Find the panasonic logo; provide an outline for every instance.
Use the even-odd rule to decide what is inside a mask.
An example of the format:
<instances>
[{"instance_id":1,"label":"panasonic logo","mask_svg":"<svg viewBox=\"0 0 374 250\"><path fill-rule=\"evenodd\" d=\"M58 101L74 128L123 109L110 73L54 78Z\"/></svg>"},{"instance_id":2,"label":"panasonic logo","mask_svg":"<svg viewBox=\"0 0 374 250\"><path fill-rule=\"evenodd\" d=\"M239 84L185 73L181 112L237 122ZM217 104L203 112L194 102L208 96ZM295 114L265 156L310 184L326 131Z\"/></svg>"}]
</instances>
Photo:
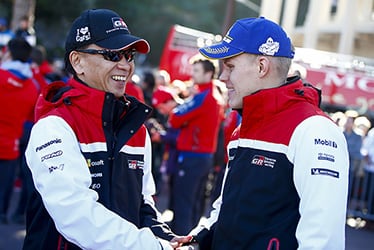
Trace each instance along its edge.
<instances>
[{"instance_id":1,"label":"panasonic logo","mask_svg":"<svg viewBox=\"0 0 374 250\"><path fill-rule=\"evenodd\" d=\"M62 143L62 140L58 138L55 139L50 141L42 145L37 147L36 149L36 153L37 152L53 144Z\"/></svg>"},{"instance_id":2,"label":"panasonic logo","mask_svg":"<svg viewBox=\"0 0 374 250\"><path fill-rule=\"evenodd\" d=\"M334 141L325 139L321 139L317 138L319 139L314 139L314 144L316 145L320 145L329 146L335 148L337 148L337 143Z\"/></svg>"}]
</instances>

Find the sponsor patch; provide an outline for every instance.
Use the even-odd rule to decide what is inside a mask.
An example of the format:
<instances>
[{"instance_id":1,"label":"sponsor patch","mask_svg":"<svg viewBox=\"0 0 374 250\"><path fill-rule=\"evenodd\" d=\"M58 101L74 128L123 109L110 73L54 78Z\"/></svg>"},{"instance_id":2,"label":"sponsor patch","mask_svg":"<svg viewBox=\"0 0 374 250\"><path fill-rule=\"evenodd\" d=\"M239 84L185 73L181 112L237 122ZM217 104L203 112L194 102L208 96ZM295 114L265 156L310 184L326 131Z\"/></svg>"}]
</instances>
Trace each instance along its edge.
<instances>
[{"instance_id":1,"label":"sponsor patch","mask_svg":"<svg viewBox=\"0 0 374 250\"><path fill-rule=\"evenodd\" d=\"M36 152L37 152L45 148L46 148L51 145L56 144L62 143L62 140L60 138L56 138L56 139L51 140L40 146L36 147Z\"/></svg>"},{"instance_id":2,"label":"sponsor patch","mask_svg":"<svg viewBox=\"0 0 374 250\"><path fill-rule=\"evenodd\" d=\"M255 155L252 159L251 164L259 166L269 167L273 169L276 162L276 160L271 158L266 157L261 155Z\"/></svg>"},{"instance_id":3,"label":"sponsor patch","mask_svg":"<svg viewBox=\"0 0 374 250\"><path fill-rule=\"evenodd\" d=\"M60 156L64 153L63 152L62 150L57 150L59 151L56 151L50 154L45 155L41 157L41 162L45 161L46 160Z\"/></svg>"},{"instance_id":4,"label":"sponsor patch","mask_svg":"<svg viewBox=\"0 0 374 250\"><path fill-rule=\"evenodd\" d=\"M123 28L127 29L127 26L125 22L124 22L122 18L118 17L113 17L112 19L113 27L116 28Z\"/></svg>"},{"instance_id":5,"label":"sponsor patch","mask_svg":"<svg viewBox=\"0 0 374 250\"><path fill-rule=\"evenodd\" d=\"M258 49L258 51L262 53L262 54L274 56L279 50L279 42L274 41L273 38L269 37L266 41L266 43L263 43Z\"/></svg>"},{"instance_id":6,"label":"sponsor patch","mask_svg":"<svg viewBox=\"0 0 374 250\"><path fill-rule=\"evenodd\" d=\"M330 176L335 178L339 178L339 172L333 170L322 168L312 168L311 171L311 175L325 175Z\"/></svg>"},{"instance_id":7,"label":"sponsor patch","mask_svg":"<svg viewBox=\"0 0 374 250\"><path fill-rule=\"evenodd\" d=\"M103 173L91 173L91 176L92 178L101 177L103 176Z\"/></svg>"},{"instance_id":8,"label":"sponsor patch","mask_svg":"<svg viewBox=\"0 0 374 250\"><path fill-rule=\"evenodd\" d=\"M218 54L227 53L229 51L229 47L225 46L221 47L223 48L205 48L206 51L211 54Z\"/></svg>"},{"instance_id":9,"label":"sponsor patch","mask_svg":"<svg viewBox=\"0 0 374 250\"><path fill-rule=\"evenodd\" d=\"M337 148L337 143L334 141L325 139L315 138L314 140L314 144L317 145L329 146L330 147Z\"/></svg>"},{"instance_id":10,"label":"sponsor patch","mask_svg":"<svg viewBox=\"0 0 374 250\"><path fill-rule=\"evenodd\" d=\"M51 166L47 169L49 169L49 173L51 173L56 170L61 170L61 172L64 168L64 164L60 164L59 166Z\"/></svg>"},{"instance_id":11,"label":"sponsor patch","mask_svg":"<svg viewBox=\"0 0 374 250\"><path fill-rule=\"evenodd\" d=\"M128 165L130 169L143 169L144 165L144 162L143 161L133 160L128 160Z\"/></svg>"},{"instance_id":12,"label":"sponsor patch","mask_svg":"<svg viewBox=\"0 0 374 250\"><path fill-rule=\"evenodd\" d=\"M87 163L88 167L100 166L104 166L104 160L92 161L90 160L92 159L87 159Z\"/></svg>"},{"instance_id":13,"label":"sponsor patch","mask_svg":"<svg viewBox=\"0 0 374 250\"><path fill-rule=\"evenodd\" d=\"M91 35L88 27L86 26L78 29L77 28L76 38L76 42L80 42L89 41L91 39Z\"/></svg>"},{"instance_id":14,"label":"sponsor patch","mask_svg":"<svg viewBox=\"0 0 374 250\"><path fill-rule=\"evenodd\" d=\"M96 190L101 188L101 184L99 183L94 183L91 185L91 189Z\"/></svg>"},{"instance_id":15,"label":"sponsor patch","mask_svg":"<svg viewBox=\"0 0 374 250\"><path fill-rule=\"evenodd\" d=\"M335 162L335 160L334 155L332 155L324 153L318 153L318 160L327 160L325 161Z\"/></svg>"}]
</instances>

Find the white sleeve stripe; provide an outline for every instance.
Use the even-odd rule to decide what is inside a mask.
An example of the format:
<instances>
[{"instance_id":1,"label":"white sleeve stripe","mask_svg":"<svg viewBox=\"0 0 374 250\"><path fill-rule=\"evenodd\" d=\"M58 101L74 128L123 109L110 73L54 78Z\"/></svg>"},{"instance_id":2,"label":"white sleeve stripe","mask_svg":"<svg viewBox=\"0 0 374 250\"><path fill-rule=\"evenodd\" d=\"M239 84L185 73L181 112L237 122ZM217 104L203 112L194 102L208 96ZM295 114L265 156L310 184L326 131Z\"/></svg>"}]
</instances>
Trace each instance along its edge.
<instances>
[{"instance_id":1,"label":"white sleeve stripe","mask_svg":"<svg viewBox=\"0 0 374 250\"><path fill-rule=\"evenodd\" d=\"M125 145L121 148L120 152L122 152L130 154L144 154L145 152L145 151L144 147L135 147L127 145Z\"/></svg>"},{"instance_id":2,"label":"white sleeve stripe","mask_svg":"<svg viewBox=\"0 0 374 250\"><path fill-rule=\"evenodd\" d=\"M80 143L80 147L82 151L83 152L87 153L91 153L101 151L107 151L107 148L106 143L102 142L96 142L94 143L90 143L86 144L84 143Z\"/></svg>"},{"instance_id":3,"label":"white sleeve stripe","mask_svg":"<svg viewBox=\"0 0 374 250\"><path fill-rule=\"evenodd\" d=\"M84 143L80 143L80 145L82 152L89 153L101 151L107 151L107 148L106 143L102 142L96 142L94 143L90 143L86 144ZM135 147L127 145L125 145L121 148L120 152L122 152L132 154L144 154L144 147Z\"/></svg>"},{"instance_id":4,"label":"white sleeve stripe","mask_svg":"<svg viewBox=\"0 0 374 250\"><path fill-rule=\"evenodd\" d=\"M256 140L248 139L239 139L239 147L250 148L262 150L266 151L270 151L280 153L286 154L288 151L288 146L283 144L274 143Z\"/></svg>"}]
</instances>

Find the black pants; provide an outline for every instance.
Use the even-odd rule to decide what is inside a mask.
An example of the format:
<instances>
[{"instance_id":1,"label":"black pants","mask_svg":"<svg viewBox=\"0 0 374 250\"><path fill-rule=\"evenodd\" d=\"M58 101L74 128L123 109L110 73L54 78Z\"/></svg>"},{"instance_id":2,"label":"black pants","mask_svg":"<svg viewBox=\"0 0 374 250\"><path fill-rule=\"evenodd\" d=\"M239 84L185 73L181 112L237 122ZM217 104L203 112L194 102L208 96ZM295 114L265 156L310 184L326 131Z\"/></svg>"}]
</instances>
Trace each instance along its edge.
<instances>
[{"instance_id":1,"label":"black pants","mask_svg":"<svg viewBox=\"0 0 374 250\"><path fill-rule=\"evenodd\" d=\"M205 188L208 176L209 173L213 166L213 157L185 157L178 161L178 168L177 172L174 176L173 183L173 205L174 218L171 226L173 231L177 234L182 235L186 235L191 229L197 225L204 212L204 208Z\"/></svg>"}]
</instances>

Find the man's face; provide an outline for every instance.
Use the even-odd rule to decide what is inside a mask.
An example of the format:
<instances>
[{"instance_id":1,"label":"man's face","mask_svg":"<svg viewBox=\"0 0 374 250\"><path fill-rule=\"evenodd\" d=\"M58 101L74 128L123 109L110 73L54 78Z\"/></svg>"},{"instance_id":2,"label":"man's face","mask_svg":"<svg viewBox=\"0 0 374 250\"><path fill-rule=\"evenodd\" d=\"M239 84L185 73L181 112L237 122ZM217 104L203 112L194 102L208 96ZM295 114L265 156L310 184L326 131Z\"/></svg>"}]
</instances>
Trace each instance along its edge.
<instances>
[{"instance_id":1,"label":"man's face","mask_svg":"<svg viewBox=\"0 0 374 250\"><path fill-rule=\"evenodd\" d=\"M228 91L229 104L230 108L239 109L243 108L243 98L261 89L258 79L258 66L256 56L247 54L242 54L229 58L223 60L223 68L219 80L225 83Z\"/></svg>"},{"instance_id":2,"label":"man's face","mask_svg":"<svg viewBox=\"0 0 374 250\"><path fill-rule=\"evenodd\" d=\"M192 65L192 78L194 83L196 84L205 83L209 82L211 77L211 73L207 72L204 72L204 69L202 64L200 63L196 63Z\"/></svg>"},{"instance_id":3,"label":"man's face","mask_svg":"<svg viewBox=\"0 0 374 250\"><path fill-rule=\"evenodd\" d=\"M74 67L78 77L87 84L91 87L100 90L107 92L113 93L117 97L123 96L125 88L127 81L131 79L135 68L134 61L129 62L123 57L120 61L116 62L104 59L103 55L97 54L90 54L82 52L78 52L74 51L73 53L76 53L79 58L79 67ZM99 47L96 45L90 45L87 49L103 50L103 48Z\"/></svg>"}]
</instances>

